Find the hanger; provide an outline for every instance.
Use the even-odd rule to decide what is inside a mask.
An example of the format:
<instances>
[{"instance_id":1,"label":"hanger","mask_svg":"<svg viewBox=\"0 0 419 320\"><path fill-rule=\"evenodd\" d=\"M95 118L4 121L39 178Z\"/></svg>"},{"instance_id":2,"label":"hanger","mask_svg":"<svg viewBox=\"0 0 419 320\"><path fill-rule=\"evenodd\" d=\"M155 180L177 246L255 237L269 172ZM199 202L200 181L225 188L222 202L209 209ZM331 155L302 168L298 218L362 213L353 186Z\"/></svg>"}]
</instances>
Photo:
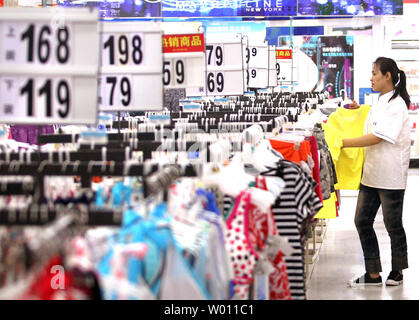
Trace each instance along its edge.
<instances>
[{"instance_id":1,"label":"hanger","mask_svg":"<svg viewBox=\"0 0 419 320\"><path fill-rule=\"evenodd\" d=\"M274 155L270 151L271 147L268 141L264 139L264 134L262 128L258 125L254 125L249 128L243 131L243 138L244 138L242 154L242 160L244 164L250 164L259 172L267 171L269 167L275 167L276 163L279 159Z\"/></svg>"}]
</instances>

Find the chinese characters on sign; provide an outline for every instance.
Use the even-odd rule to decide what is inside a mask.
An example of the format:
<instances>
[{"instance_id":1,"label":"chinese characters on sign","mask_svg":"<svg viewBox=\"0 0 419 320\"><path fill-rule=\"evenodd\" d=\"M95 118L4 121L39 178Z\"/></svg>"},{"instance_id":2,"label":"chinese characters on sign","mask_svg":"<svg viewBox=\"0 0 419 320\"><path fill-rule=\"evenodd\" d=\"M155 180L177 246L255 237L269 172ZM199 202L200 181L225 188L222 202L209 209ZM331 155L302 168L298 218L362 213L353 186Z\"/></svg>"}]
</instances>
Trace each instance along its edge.
<instances>
[{"instance_id":1,"label":"chinese characters on sign","mask_svg":"<svg viewBox=\"0 0 419 320\"><path fill-rule=\"evenodd\" d=\"M276 52L276 59L292 59L292 50L290 49L282 50L284 49L277 49Z\"/></svg>"},{"instance_id":2,"label":"chinese characters on sign","mask_svg":"<svg viewBox=\"0 0 419 320\"><path fill-rule=\"evenodd\" d=\"M162 39L163 41L163 53L189 52L205 52L204 40L204 36L203 32L198 34L184 34L168 35L164 35Z\"/></svg>"}]
</instances>

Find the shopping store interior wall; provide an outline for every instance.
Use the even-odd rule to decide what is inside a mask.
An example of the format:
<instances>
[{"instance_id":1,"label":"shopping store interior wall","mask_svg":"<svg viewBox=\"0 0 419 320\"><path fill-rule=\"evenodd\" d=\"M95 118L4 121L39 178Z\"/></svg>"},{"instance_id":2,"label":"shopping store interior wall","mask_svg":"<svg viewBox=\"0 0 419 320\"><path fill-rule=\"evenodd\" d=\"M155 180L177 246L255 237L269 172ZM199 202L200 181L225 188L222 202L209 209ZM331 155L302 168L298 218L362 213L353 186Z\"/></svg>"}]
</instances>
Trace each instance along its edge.
<instances>
[{"instance_id":1,"label":"shopping store interior wall","mask_svg":"<svg viewBox=\"0 0 419 320\"><path fill-rule=\"evenodd\" d=\"M251 32L248 32L249 39L256 41L264 41L266 36L266 28L273 27L300 27L304 26L312 27L321 26L324 30L324 36L353 36L354 42L354 89L353 98L358 102L360 98L359 93L361 88L370 88L371 67L372 62L379 56L387 56L395 58L397 61L403 55L407 55L412 59L417 55L418 49L411 51L392 49L392 40L414 40L419 39L419 31L415 21L419 13L419 3L404 3L404 12L402 16L377 16L367 17L333 18L295 19L290 23L290 20L267 20L262 22L263 28L254 27L260 22L253 21L248 23L253 24ZM198 30L202 24L199 22L166 22L162 24L165 32ZM214 32L208 28L206 36L213 36L219 39L231 37L233 34L226 32ZM300 78L299 81L300 88L293 88L297 91L308 89L304 85ZM222 21L222 25L229 25L237 22ZM416 101L415 97L412 97L412 102Z\"/></svg>"}]
</instances>

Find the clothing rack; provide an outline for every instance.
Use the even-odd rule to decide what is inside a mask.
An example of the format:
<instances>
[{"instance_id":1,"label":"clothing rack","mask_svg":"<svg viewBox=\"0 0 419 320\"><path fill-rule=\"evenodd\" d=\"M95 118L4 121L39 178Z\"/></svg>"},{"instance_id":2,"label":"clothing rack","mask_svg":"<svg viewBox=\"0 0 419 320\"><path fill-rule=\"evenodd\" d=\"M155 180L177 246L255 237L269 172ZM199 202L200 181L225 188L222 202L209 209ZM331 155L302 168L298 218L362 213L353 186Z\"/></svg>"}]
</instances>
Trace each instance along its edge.
<instances>
[{"instance_id":1,"label":"clothing rack","mask_svg":"<svg viewBox=\"0 0 419 320\"><path fill-rule=\"evenodd\" d=\"M151 164L149 167L147 164L139 163L132 164L128 162L102 161L101 162L95 161L81 162L79 161L73 162L53 163L45 160L40 163L26 163L18 161L14 161L4 164L0 162L0 175L9 176L34 176L35 189L34 196L34 203L45 203L44 186L44 176L81 176L82 188L91 188L91 178L95 176L131 176L144 177L148 174L154 173L161 168L158 164ZM201 169L195 167L199 165L189 164L181 168L182 176L195 177L200 175Z\"/></svg>"},{"instance_id":2,"label":"clothing rack","mask_svg":"<svg viewBox=\"0 0 419 320\"><path fill-rule=\"evenodd\" d=\"M0 225L42 226L54 221L61 216L68 214L71 210L75 213L77 222L81 225L88 226L117 226L121 225L123 214L122 209L99 209L95 207L81 206L77 209L58 205L52 207L45 204L39 205L33 204L29 206L21 208L12 208L0 209Z\"/></svg>"},{"instance_id":3,"label":"clothing rack","mask_svg":"<svg viewBox=\"0 0 419 320\"><path fill-rule=\"evenodd\" d=\"M75 143L80 139L80 134L43 134L39 136L39 140L38 140L40 144L53 143ZM139 140L143 141L144 140L154 140L155 136L154 132L137 132L135 136ZM124 133L107 133L107 137L109 141L124 141ZM121 121L121 129L122 128L128 128L128 121ZM125 122L126 122L126 126L122 126Z\"/></svg>"},{"instance_id":4,"label":"clothing rack","mask_svg":"<svg viewBox=\"0 0 419 320\"><path fill-rule=\"evenodd\" d=\"M161 128L165 130L173 130L175 138L179 137L178 136L178 130L187 131L199 130L208 133L215 130L238 131L236 132L242 131L241 128L245 128L252 125L257 124L257 122L241 122L241 123L233 121L219 123L209 124L200 124L196 122L178 122L174 121L170 124L165 124L161 125L156 123L156 130L161 130ZM260 120L261 122L263 121L267 122L266 125L265 130L272 130L272 123L268 123L275 117L279 116L277 115L271 115ZM129 124L128 121L121 120L120 127L123 128L129 128ZM180 128L181 124L189 124L191 128Z\"/></svg>"},{"instance_id":5,"label":"clothing rack","mask_svg":"<svg viewBox=\"0 0 419 320\"><path fill-rule=\"evenodd\" d=\"M207 161L209 161L209 141L194 141L172 140L171 139L160 141L141 141L134 139L127 143L122 143L118 146L113 143L89 145L80 145L80 151L64 152L57 151L37 153L31 152L26 155L27 162L48 160L51 162L60 161L123 161L131 159L133 152L143 151L143 160L152 159L152 152L158 151L171 152L186 152L193 149L201 151L206 150L207 154ZM12 161L19 159L22 163L25 158L25 154L19 153L0 153L0 160ZM236 144L235 151L241 150L241 145ZM175 137L179 139L179 134L177 131ZM54 137L49 137L48 140L52 141Z\"/></svg>"},{"instance_id":6,"label":"clothing rack","mask_svg":"<svg viewBox=\"0 0 419 320\"><path fill-rule=\"evenodd\" d=\"M4 181L0 182L0 195L28 195L33 194L35 189L34 183L31 179L31 181L18 182L12 181Z\"/></svg>"}]
</instances>

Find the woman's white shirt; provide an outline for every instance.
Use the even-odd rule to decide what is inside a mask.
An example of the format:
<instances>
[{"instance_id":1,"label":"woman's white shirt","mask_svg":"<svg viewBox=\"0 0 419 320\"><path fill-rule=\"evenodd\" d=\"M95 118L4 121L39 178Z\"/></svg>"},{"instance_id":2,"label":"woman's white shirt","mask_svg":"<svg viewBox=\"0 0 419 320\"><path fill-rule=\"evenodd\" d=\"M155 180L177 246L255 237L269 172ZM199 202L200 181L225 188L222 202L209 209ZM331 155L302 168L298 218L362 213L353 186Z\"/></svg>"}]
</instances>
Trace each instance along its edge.
<instances>
[{"instance_id":1,"label":"woman's white shirt","mask_svg":"<svg viewBox=\"0 0 419 320\"><path fill-rule=\"evenodd\" d=\"M380 96L377 102L371 108L364 126L364 134L373 134L383 140L378 144L364 148L365 152L365 159L361 184L375 188L390 189L406 189L411 146L410 127L408 111L404 100L399 96L390 101L389 100L395 92L392 91Z\"/></svg>"}]
</instances>

